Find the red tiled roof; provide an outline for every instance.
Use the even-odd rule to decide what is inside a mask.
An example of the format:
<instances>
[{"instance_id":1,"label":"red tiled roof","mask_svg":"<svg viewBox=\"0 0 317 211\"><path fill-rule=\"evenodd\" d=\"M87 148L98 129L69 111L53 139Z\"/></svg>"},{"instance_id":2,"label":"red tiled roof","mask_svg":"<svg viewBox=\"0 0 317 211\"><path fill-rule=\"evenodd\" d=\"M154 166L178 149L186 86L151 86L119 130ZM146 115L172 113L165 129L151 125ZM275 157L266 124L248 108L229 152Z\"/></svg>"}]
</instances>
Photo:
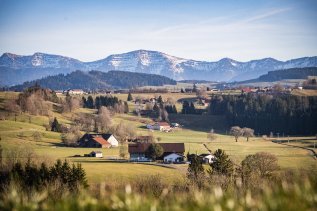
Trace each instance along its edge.
<instances>
[{"instance_id":1,"label":"red tiled roof","mask_svg":"<svg viewBox=\"0 0 317 211\"><path fill-rule=\"evenodd\" d=\"M171 126L166 122L157 122L159 126Z\"/></svg>"},{"instance_id":2,"label":"red tiled roof","mask_svg":"<svg viewBox=\"0 0 317 211\"><path fill-rule=\"evenodd\" d=\"M99 137L93 137L92 139L99 143L99 144L104 145L112 145L104 139L105 138Z\"/></svg>"}]
</instances>

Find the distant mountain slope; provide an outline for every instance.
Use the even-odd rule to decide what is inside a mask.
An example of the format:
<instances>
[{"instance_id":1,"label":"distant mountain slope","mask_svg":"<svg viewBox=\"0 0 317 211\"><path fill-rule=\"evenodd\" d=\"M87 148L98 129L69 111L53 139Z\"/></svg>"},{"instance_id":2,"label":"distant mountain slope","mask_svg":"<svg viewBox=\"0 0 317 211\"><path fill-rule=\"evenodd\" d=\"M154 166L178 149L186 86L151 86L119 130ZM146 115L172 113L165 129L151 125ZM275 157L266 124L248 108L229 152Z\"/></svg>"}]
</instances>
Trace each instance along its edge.
<instances>
[{"instance_id":1,"label":"distant mountain slope","mask_svg":"<svg viewBox=\"0 0 317 211\"><path fill-rule=\"evenodd\" d=\"M308 76L317 76L317 67L309 67L305 68L294 68L279 70L274 71L270 71L266 74L262 75L259 77L255 79L248 80L237 82L237 84L251 83L262 82L272 82L290 79L307 79Z\"/></svg>"},{"instance_id":2,"label":"distant mountain slope","mask_svg":"<svg viewBox=\"0 0 317 211\"><path fill-rule=\"evenodd\" d=\"M36 83L42 87L49 88L55 90L78 89L82 89L91 90L98 89L121 88L130 88L142 86L161 86L166 84L170 84L175 85L176 81L173 80L164 76L156 75L153 74L135 73L124 71L110 71L106 73L98 71L92 71L86 72L77 70L73 72L66 75L60 74L54 76L50 76L40 79L34 81L26 82L21 85L11 87L12 90L22 90L35 84Z\"/></svg>"},{"instance_id":3,"label":"distant mountain slope","mask_svg":"<svg viewBox=\"0 0 317 211\"><path fill-rule=\"evenodd\" d=\"M286 79L307 79L308 76L317 76L317 67L309 67L307 68L294 68L282 70L270 71L266 74L261 76L257 79L258 81L269 82L278 81Z\"/></svg>"},{"instance_id":4,"label":"distant mountain slope","mask_svg":"<svg viewBox=\"0 0 317 211\"><path fill-rule=\"evenodd\" d=\"M9 53L3 54L0 58L0 77L9 79L0 81L2 85L16 84L28 80L34 80L49 75L55 75L59 73L68 73L77 70L87 71L94 70L105 72L113 70L118 70L163 75L178 80L192 80L225 81L238 81L256 78L270 71L281 69L309 67L317 67L317 57L307 57L290 60L285 62L276 60L272 58L268 58L246 62L241 62L233 60L229 58L225 58L215 62L198 61L180 58L156 51L138 50L126 53L111 55L103 59L91 62L82 62L78 60L67 57L40 53L36 53L30 56L21 56Z\"/></svg>"}]
</instances>

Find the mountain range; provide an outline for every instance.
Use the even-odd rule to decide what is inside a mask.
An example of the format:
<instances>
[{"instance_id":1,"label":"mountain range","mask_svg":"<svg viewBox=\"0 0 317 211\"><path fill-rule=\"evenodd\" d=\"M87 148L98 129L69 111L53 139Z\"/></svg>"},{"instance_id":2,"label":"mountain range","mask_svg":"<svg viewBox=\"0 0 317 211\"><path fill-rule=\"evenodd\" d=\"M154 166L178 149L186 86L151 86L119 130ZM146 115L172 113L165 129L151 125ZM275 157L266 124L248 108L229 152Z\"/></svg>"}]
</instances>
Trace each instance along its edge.
<instances>
[{"instance_id":1,"label":"mountain range","mask_svg":"<svg viewBox=\"0 0 317 211\"><path fill-rule=\"evenodd\" d=\"M317 56L313 57L306 57L294 59L286 61L281 61L271 58L266 58L258 60L253 60L246 62L241 62L228 58L224 58L216 62L198 61L189 59L185 59L173 56L157 51L138 50L126 53L111 55L103 59L90 62L83 62L79 60L64 56L38 53L28 56L23 56L10 53L4 53L0 58L0 85L11 85L23 83L23 82L37 79L51 75L56 75L62 73L70 73L76 70L89 71L93 70L105 72L117 70L162 75L178 80L190 80L194 79L198 80L221 81L238 81L256 78L271 71L292 68L317 67Z\"/></svg>"}]
</instances>

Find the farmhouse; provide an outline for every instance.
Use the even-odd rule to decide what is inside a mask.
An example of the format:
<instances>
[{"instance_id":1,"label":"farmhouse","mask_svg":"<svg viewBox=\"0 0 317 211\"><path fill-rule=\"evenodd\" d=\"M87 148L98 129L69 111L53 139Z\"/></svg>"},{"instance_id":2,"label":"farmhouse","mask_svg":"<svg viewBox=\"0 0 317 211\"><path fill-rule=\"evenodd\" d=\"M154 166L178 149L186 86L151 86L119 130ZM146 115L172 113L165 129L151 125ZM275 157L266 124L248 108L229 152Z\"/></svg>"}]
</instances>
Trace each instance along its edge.
<instances>
[{"instance_id":1,"label":"farmhouse","mask_svg":"<svg viewBox=\"0 0 317 211\"><path fill-rule=\"evenodd\" d=\"M116 138L111 134L100 134L94 133L96 134L90 134L86 133L78 142L78 144L80 147L97 148L105 148L116 147L118 146L118 142Z\"/></svg>"},{"instance_id":2,"label":"farmhouse","mask_svg":"<svg viewBox=\"0 0 317 211\"><path fill-rule=\"evenodd\" d=\"M69 94L78 95L84 94L84 91L81 89L72 89L68 90L68 92Z\"/></svg>"},{"instance_id":3,"label":"farmhouse","mask_svg":"<svg viewBox=\"0 0 317 211\"><path fill-rule=\"evenodd\" d=\"M166 122L156 122L156 123L152 125L152 129L155 130L163 131L167 131L171 130L171 129L170 125Z\"/></svg>"},{"instance_id":4,"label":"farmhouse","mask_svg":"<svg viewBox=\"0 0 317 211\"><path fill-rule=\"evenodd\" d=\"M142 159L148 159L147 152L151 144L149 143L142 143L138 142L136 143L132 143L128 145L128 150L131 159L141 160ZM158 144L162 147L164 152L162 156L157 159L162 160L167 156L174 153L178 154L179 156L183 156L185 151L185 148L184 143L160 143ZM176 157L174 156L173 156L171 157Z\"/></svg>"},{"instance_id":5,"label":"farmhouse","mask_svg":"<svg viewBox=\"0 0 317 211\"><path fill-rule=\"evenodd\" d=\"M184 157L185 157L184 155L175 153L171 153L171 154L164 156L164 162L167 163L179 163L184 161Z\"/></svg>"}]
</instances>

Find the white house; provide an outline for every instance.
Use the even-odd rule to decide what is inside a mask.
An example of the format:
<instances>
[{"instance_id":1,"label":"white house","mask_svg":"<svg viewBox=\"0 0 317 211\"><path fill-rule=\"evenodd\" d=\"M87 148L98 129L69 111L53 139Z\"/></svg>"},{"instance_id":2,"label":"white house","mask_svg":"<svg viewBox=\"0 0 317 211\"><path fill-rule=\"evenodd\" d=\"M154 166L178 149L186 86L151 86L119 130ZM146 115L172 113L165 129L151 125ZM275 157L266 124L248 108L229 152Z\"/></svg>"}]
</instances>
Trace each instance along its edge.
<instances>
[{"instance_id":1,"label":"white house","mask_svg":"<svg viewBox=\"0 0 317 211\"><path fill-rule=\"evenodd\" d=\"M154 130L167 131L171 130L171 129L170 125L166 122L156 122L156 123L152 125L152 129Z\"/></svg>"},{"instance_id":2,"label":"white house","mask_svg":"<svg viewBox=\"0 0 317 211\"><path fill-rule=\"evenodd\" d=\"M111 147L118 147L119 143L118 140L113 136L115 135L109 134L104 134L103 136L107 141L107 142L111 144Z\"/></svg>"},{"instance_id":3,"label":"white house","mask_svg":"<svg viewBox=\"0 0 317 211\"><path fill-rule=\"evenodd\" d=\"M94 157L101 158L103 157L103 155L101 151L93 151L90 153L90 157Z\"/></svg>"},{"instance_id":4,"label":"white house","mask_svg":"<svg viewBox=\"0 0 317 211\"><path fill-rule=\"evenodd\" d=\"M171 154L164 156L164 162L167 163L180 163L180 162L184 161L184 156L176 153L171 153Z\"/></svg>"},{"instance_id":5,"label":"white house","mask_svg":"<svg viewBox=\"0 0 317 211\"><path fill-rule=\"evenodd\" d=\"M209 164L213 162L214 155L210 154L201 154L200 157L202 158L203 162L204 163L208 163Z\"/></svg>"},{"instance_id":6,"label":"white house","mask_svg":"<svg viewBox=\"0 0 317 211\"><path fill-rule=\"evenodd\" d=\"M74 95L79 95L84 94L84 91L81 89L72 89L68 90L68 93Z\"/></svg>"}]
</instances>

